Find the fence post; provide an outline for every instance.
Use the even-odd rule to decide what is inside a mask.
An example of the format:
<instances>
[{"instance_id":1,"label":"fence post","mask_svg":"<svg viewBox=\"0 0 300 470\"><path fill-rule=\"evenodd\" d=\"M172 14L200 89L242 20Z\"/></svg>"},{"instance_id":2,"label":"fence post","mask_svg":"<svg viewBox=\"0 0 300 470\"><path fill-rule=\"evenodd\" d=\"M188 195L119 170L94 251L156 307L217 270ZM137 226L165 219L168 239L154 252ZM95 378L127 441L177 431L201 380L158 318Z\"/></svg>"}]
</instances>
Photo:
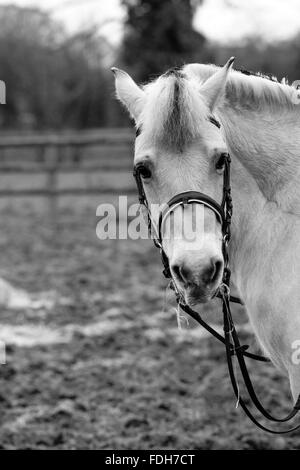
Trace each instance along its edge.
<instances>
[{"instance_id":1,"label":"fence post","mask_svg":"<svg viewBox=\"0 0 300 470\"><path fill-rule=\"evenodd\" d=\"M47 179L46 188L48 196L48 207L49 219L50 225L53 231L57 231L58 204L57 195L57 180L58 158L58 146L55 144L51 144L45 148L45 157L47 173Z\"/></svg>"}]
</instances>

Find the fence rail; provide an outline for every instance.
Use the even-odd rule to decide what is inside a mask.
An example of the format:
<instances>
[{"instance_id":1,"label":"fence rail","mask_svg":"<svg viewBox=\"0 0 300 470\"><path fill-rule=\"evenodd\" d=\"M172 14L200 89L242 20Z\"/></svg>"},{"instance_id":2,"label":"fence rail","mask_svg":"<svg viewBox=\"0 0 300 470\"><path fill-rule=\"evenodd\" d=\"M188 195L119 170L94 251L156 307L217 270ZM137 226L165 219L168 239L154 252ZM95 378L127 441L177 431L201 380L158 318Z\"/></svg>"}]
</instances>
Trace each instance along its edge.
<instances>
[{"instance_id":1,"label":"fence rail","mask_svg":"<svg viewBox=\"0 0 300 470\"><path fill-rule=\"evenodd\" d=\"M90 187L82 188L75 185L71 187L59 187L58 178L60 174L74 173L88 174L92 175L97 172L110 173L116 173L122 171L129 171L131 167L131 157L133 145L133 134L130 130L118 129L101 129L103 130L73 132L68 134L36 134L16 136L10 135L0 136L0 176L7 174L22 174L26 175L47 174L46 184L39 188L29 188L0 187L0 197L44 196L53 199L60 196L69 195L74 195L107 193L117 191L114 187ZM118 187L119 192L132 193L133 187ZM89 149L93 149L92 155L87 155Z\"/></svg>"},{"instance_id":2,"label":"fence rail","mask_svg":"<svg viewBox=\"0 0 300 470\"><path fill-rule=\"evenodd\" d=\"M59 197L70 196L133 194L136 190L131 173L134 135L131 131L122 129L99 130L65 134L7 135L0 135L0 199L9 198L17 198L40 197L45 198L48 210L48 220L55 231L57 227Z\"/></svg>"},{"instance_id":3,"label":"fence rail","mask_svg":"<svg viewBox=\"0 0 300 470\"><path fill-rule=\"evenodd\" d=\"M102 145L108 143L109 145L114 144L125 144L123 143L131 144L134 136L131 130L121 128L119 129L104 129L85 131L57 133L56 134L50 133L43 133L33 134L35 133L17 135L7 134L1 134L0 148L13 147L33 147L55 145L55 146L84 145L89 145L93 144Z\"/></svg>"}]
</instances>

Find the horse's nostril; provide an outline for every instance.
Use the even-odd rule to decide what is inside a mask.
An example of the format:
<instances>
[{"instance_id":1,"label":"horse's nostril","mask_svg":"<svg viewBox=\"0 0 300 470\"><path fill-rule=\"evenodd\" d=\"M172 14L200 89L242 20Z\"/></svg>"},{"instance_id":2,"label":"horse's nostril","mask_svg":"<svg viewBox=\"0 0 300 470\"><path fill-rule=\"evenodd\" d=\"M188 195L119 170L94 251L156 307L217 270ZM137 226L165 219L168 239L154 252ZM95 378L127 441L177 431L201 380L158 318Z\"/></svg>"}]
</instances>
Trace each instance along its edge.
<instances>
[{"instance_id":1,"label":"horse's nostril","mask_svg":"<svg viewBox=\"0 0 300 470\"><path fill-rule=\"evenodd\" d=\"M184 263L180 263L171 265L172 271L175 279L186 287L194 285L204 286L208 286L214 284L218 279L221 272L223 268L223 262L218 258L212 258L200 269L195 266L191 267Z\"/></svg>"},{"instance_id":2,"label":"horse's nostril","mask_svg":"<svg viewBox=\"0 0 300 470\"><path fill-rule=\"evenodd\" d=\"M218 260L212 259L210 265L206 267L201 276L204 283L209 284L213 284L218 278L223 266L222 260Z\"/></svg>"},{"instance_id":3,"label":"horse's nostril","mask_svg":"<svg viewBox=\"0 0 300 470\"><path fill-rule=\"evenodd\" d=\"M185 284L190 282L192 278L192 272L188 267L183 264L181 265L172 265L172 268L173 272L178 280L182 283Z\"/></svg>"},{"instance_id":4,"label":"horse's nostril","mask_svg":"<svg viewBox=\"0 0 300 470\"><path fill-rule=\"evenodd\" d=\"M172 268L173 272L175 275L179 280L181 279L180 266L176 265L172 265Z\"/></svg>"},{"instance_id":5,"label":"horse's nostril","mask_svg":"<svg viewBox=\"0 0 300 470\"><path fill-rule=\"evenodd\" d=\"M218 277L219 277L221 272L223 268L223 262L220 260L216 260L214 264L215 264L215 270L214 275L212 279L212 283L213 282L217 281Z\"/></svg>"}]
</instances>

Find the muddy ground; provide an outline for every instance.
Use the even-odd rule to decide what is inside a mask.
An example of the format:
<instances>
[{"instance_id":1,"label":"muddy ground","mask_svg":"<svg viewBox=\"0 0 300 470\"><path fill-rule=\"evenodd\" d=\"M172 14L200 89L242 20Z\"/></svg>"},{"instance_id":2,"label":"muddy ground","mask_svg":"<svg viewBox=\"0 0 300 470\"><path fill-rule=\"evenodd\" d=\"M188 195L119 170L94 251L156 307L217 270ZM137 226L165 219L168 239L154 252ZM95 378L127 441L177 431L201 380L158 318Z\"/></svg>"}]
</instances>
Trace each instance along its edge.
<instances>
[{"instance_id":1,"label":"muddy ground","mask_svg":"<svg viewBox=\"0 0 300 470\"><path fill-rule=\"evenodd\" d=\"M19 214L10 209L1 213L0 247L1 251L0 275L18 287L52 300L39 308L15 310L1 308L0 330L6 331L6 364L0 366L0 448L5 449L290 449L300 448L300 433L284 437L270 436L256 429L244 415L241 409L235 409L235 401L227 375L223 348L192 323L182 322L183 331L178 330L172 294L167 292L158 254L148 241L99 241L95 234L96 220L94 207L88 207L84 212L61 211L55 234L49 226L47 215ZM258 390L265 404L277 414L284 414L291 404L287 381L272 366L258 363L250 366ZM220 307L218 301L204 314L214 323L219 321ZM243 327L242 338L256 348L253 336ZM234 315L242 325L247 320L240 308ZM13 333L21 326L24 337L19 343ZM28 332L33 334L32 342L26 343Z\"/></svg>"}]
</instances>

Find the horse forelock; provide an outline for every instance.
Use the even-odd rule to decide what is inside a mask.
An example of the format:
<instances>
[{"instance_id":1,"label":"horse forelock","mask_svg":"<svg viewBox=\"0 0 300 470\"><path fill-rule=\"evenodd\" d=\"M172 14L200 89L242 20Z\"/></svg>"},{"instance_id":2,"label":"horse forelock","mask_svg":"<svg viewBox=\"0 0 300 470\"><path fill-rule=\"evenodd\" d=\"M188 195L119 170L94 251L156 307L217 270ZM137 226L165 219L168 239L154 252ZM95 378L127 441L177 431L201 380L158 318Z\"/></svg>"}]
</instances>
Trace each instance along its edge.
<instances>
[{"instance_id":1,"label":"horse forelock","mask_svg":"<svg viewBox=\"0 0 300 470\"><path fill-rule=\"evenodd\" d=\"M152 140L171 148L182 151L188 144L200 134L201 130L201 124L207 113L205 106L200 96L197 83L189 78L182 70L175 68L168 71L153 82L145 86L147 98L145 106L141 115L139 124L145 130Z\"/></svg>"}]
</instances>

